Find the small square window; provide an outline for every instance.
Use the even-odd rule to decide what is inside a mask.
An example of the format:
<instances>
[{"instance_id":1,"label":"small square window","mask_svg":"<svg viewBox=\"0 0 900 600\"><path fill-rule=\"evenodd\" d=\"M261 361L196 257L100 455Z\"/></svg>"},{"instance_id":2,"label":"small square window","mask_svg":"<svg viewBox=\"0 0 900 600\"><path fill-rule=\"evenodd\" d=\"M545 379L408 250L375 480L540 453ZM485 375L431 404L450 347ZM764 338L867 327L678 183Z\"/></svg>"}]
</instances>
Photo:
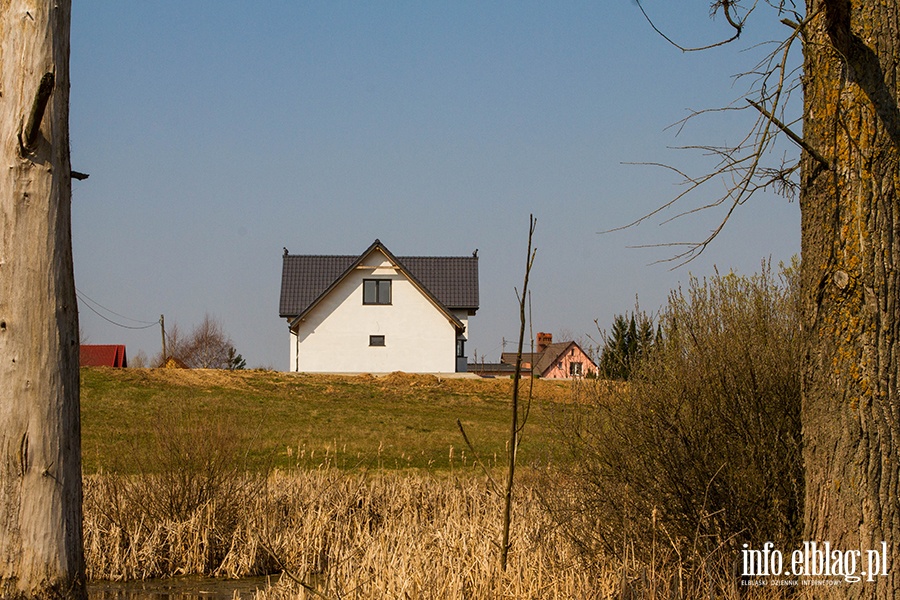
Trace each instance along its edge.
<instances>
[{"instance_id":1,"label":"small square window","mask_svg":"<svg viewBox=\"0 0 900 600\"><path fill-rule=\"evenodd\" d=\"M391 305L391 285L392 281L389 279L365 279L363 282L363 305Z\"/></svg>"},{"instance_id":2,"label":"small square window","mask_svg":"<svg viewBox=\"0 0 900 600\"><path fill-rule=\"evenodd\" d=\"M583 364L580 362L569 362L569 375L573 377L579 377L583 376Z\"/></svg>"},{"instance_id":3,"label":"small square window","mask_svg":"<svg viewBox=\"0 0 900 600\"><path fill-rule=\"evenodd\" d=\"M381 347L385 346L385 335L369 335L369 346L381 346Z\"/></svg>"}]
</instances>

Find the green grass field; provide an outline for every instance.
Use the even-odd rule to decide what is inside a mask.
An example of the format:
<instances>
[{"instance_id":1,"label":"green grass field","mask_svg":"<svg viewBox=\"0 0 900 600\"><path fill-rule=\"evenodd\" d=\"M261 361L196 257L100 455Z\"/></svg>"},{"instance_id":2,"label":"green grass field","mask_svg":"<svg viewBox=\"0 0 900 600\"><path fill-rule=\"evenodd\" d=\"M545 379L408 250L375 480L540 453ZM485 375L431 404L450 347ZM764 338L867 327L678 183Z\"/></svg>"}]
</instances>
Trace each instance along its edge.
<instances>
[{"instance_id":1,"label":"green grass field","mask_svg":"<svg viewBox=\"0 0 900 600\"><path fill-rule=\"evenodd\" d=\"M153 468L131 461L157 436L166 437L183 428L191 438L189 444L211 444L227 438L239 444L248 469L336 467L342 469L426 469L437 471L473 468L473 457L455 423L460 418L481 459L490 467L505 465L512 383L510 379L450 379L397 373L382 377L305 375L262 371L215 371L84 368L81 372L82 441L85 472ZM568 460L556 424L563 422L571 408L571 382L536 380L531 413L520 446L519 465L546 465Z\"/></svg>"}]
</instances>

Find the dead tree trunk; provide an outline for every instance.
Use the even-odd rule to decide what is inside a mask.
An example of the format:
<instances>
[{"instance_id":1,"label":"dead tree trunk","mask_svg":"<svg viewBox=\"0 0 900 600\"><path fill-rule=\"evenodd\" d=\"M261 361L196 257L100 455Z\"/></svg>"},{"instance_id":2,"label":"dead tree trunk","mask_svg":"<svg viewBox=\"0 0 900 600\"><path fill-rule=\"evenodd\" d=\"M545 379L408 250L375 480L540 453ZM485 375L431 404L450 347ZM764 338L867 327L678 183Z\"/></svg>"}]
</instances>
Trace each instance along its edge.
<instances>
[{"instance_id":1,"label":"dead tree trunk","mask_svg":"<svg viewBox=\"0 0 900 600\"><path fill-rule=\"evenodd\" d=\"M900 394L900 187L900 116L897 85L900 75L900 11L897 2L870 2L862 0L807 0L808 22L804 29L804 141L823 157L825 163L804 152L801 196L803 304L806 351L803 382L803 429L806 488L805 512L807 540L830 541L832 549L863 550L861 571L867 570L865 550L881 550L885 541L890 563L887 575L867 574L873 581L839 587L839 597L895 598L900 587Z\"/></svg>"},{"instance_id":2,"label":"dead tree trunk","mask_svg":"<svg viewBox=\"0 0 900 600\"><path fill-rule=\"evenodd\" d=\"M79 598L84 596L84 563L82 543L82 503L79 404L78 325L72 261L70 215L71 183L68 130L70 1L8 0L0 3L0 152L3 158L0 191L0 596L7 598Z\"/></svg>"}]
</instances>

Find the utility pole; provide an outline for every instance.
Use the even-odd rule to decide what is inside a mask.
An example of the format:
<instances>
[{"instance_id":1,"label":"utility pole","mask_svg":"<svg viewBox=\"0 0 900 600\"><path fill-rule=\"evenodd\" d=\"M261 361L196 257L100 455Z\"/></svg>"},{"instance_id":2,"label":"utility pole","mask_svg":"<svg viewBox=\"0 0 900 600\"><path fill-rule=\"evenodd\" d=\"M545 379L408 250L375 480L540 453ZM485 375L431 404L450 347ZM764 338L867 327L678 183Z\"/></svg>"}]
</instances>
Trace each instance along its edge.
<instances>
[{"instance_id":1,"label":"utility pole","mask_svg":"<svg viewBox=\"0 0 900 600\"><path fill-rule=\"evenodd\" d=\"M164 316L165 315L161 314L159 322L161 327L162 345L162 366L166 366L165 365L167 359L166 338Z\"/></svg>"}]
</instances>

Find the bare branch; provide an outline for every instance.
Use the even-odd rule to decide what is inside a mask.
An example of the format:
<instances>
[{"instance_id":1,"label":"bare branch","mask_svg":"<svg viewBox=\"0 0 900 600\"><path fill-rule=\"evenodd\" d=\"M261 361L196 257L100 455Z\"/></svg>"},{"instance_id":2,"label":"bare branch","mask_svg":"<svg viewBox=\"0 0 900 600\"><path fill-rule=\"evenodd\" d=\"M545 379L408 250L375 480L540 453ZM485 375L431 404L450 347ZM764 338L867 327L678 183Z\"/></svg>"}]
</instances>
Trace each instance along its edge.
<instances>
[{"instance_id":1,"label":"bare branch","mask_svg":"<svg viewBox=\"0 0 900 600\"><path fill-rule=\"evenodd\" d=\"M787 136L826 168L830 170L833 164L825 158L815 149L778 119L759 104L748 98L747 102L761 113L784 132Z\"/></svg>"},{"instance_id":2,"label":"bare branch","mask_svg":"<svg viewBox=\"0 0 900 600\"><path fill-rule=\"evenodd\" d=\"M519 387L522 371L522 366L524 335L526 323L526 299L528 295L528 286L531 270L533 266L537 250L533 246L533 236L536 225L536 219L530 214L529 221L528 248L522 295L520 299L519 307L520 325L512 393L510 433L508 444L508 467L504 498L503 521L500 562L502 571L506 572L510 547L510 536L513 486L520 430L518 423L519 413Z\"/></svg>"},{"instance_id":3,"label":"bare branch","mask_svg":"<svg viewBox=\"0 0 900 600\"><path fill-rule=\"evenodd\" d=\"M743 21L738 22L734 20L731 9L735 3L730 0L720 0L713 4L712 12L714 15L720 5L723 9L723 12L727 21L735 30L735 36L731 39L737 39L741 33L743 25Z\"/></svg>"},{"instance_id":4,"label":"bare branch","mask_svg":"<svg viewBox=\"0 0 900 600\"><path fill-rule=\"evenodd\" d=\"M735 0L718 0L712 4L712 16L716 13L719 7L722 7L727 21L735 30L733 36L729 38L709 45L698 47L685 47L675 42L657 27L647 13L639 0L634 1L653 30L669 43L683 52L692 52L706 50L725 45L738 39L742 31L743 23L752 11L752 7L742 19L736 19L732 12L736 4Z\"/></svg>"},{"instance_id":5,"label":"bare branch","mask_svg":"<svg viewBox=\"0 0 900 600\"><path fill-rule=\"evenodd\" d=\"M786 108L792 93L800 89L799 68L790 66L788 60L794 41L800 38L805 27L815 13L802 20L797 13L786 9L785 2L765 1L782 15L786 12L798 20L781 19L792 28L791 33L770 52L751 70L741 74L736 79L753 76L754 80L744 97L748 104L693 111L674 125L677 136L689 121L703 115L728 111L756 109L758 116L754 124L739 142L725 146L683 146L678 149L696 150L717 160L713 168L700 176L690 175L672 166L658 163L636 163L664 168L679 175L685 188L673 198L626 225L601 232L606 233L633 227L668 210L701 187L705 187L713 180L722 181L726 191L710 201L682 210L664 220L662 224L715 207L722 207L724 213L716 226L702 241L652 244L630 247L681 247L685 250L659 262L676 262L676 268L696 258L720 233L737 207L762 190L773 189L782 195L790 196L797 188L798 162L782 158L776 166L766 164L767 156L782 133L825 166L829 162L791 130L792 119L785 118ZM728 22L736 32L733 38L697 50L724 44L737 38L747 18L737 19L735 11L737 4L736 0L716 0L710 5L713 16L721 7ZM653 30L684 51L688 51L665 36L651 23ZM757 6L755 1L747 15ZM650 19L641 6L645 18Z\"/></svg>"}]
</instances>

